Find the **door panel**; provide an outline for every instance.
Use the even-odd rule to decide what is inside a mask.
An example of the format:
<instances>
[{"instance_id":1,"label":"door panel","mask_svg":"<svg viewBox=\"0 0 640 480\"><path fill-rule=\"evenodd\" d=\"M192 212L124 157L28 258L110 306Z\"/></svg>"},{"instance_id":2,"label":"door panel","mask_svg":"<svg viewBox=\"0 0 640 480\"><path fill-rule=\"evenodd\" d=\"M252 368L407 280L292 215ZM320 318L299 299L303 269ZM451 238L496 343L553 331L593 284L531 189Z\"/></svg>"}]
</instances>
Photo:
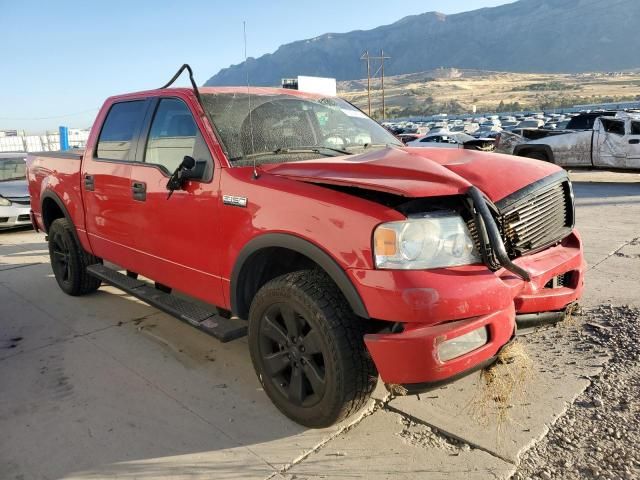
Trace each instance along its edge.
<instances>
[{"instance_id":1,"label":"door panel","mask_svg":"<svg viewBox=\"0 0 640 480\"><path fill-rule=\"evenodd\" d=\"M593 148L598 152L594 155L594 165L601 167L609 167L622 168L626 165L627 159L628 139L625 133L625 124L623 120L600 117L596 122L596 126L598 130L597 140Z\"/></svg>"},{"instance_id":2,"label":"door panel","mask_svg":"<svg viewBox=\"0 0 640 480\"><path fill-rule=\"evenodd\" d=\"M629 168L640 169L640 120L631 120L629 126L628 147L627 167Z\"/></svg>"},{"instance_id":3,"label":"door panel","mask_svg":"<svg viewBox=\"0 0 640 480\"><path fill-rule=\"evenodd\" d=\"M91 149L85 152L85 159L82 163L82 186L84 190L85 224L93 252L98 256L128 267L131 262L136 231L132 226L130 212L132 203L130 182L131 168L130 162L135 158L139 133L148 104L145 100L138 100L118 103L112 105L105 119L95 150Z\"/></svg>"},{"instance_id":4,"label":"door panel","mask_svg":"<svg viewBox=\"0 0 640 480\"><path fill-rule=\"evenodd\" d=\"M136 238L135 248L139 251L138 272L169 286L216 305L224 305L221 283L219 275L218 244L222 231L218 218L218 195L219 171L213 171L213 160L198 127L185 103L178 99L162 99L158 102L146 141L141 143L144 152L143 161L132 166L130 193L133 197L133 183L142 183L146 185L145 200L134 200L130 214L139 234ZM192 156L199 165L205 164L203 181L189 181L183 190L177 190L168 198L167 184L170 174L181 162L185 155Z\"/></svg>"}]
</instances>

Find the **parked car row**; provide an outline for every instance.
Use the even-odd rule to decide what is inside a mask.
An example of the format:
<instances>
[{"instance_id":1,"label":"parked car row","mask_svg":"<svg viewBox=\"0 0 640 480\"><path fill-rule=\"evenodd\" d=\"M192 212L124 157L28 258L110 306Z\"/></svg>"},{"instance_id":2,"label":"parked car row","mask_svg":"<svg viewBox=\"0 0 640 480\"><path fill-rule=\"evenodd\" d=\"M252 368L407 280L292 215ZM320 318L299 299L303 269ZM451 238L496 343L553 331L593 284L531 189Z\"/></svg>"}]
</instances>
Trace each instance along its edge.
<instances>
[{"instance_id":1,"label":"parked car row","mask_svg":"<svg viewBox=\"0 0 640 480\"><path fill-rule=\"evenodd\" d=\"M443 115L438 119L430 121L411 121L383 122L385 127L404 141L413 141L426 135L440 132L465 133L476 138L496 137L501 131L516 131L516 133L523 129L559 130L572 129L589 129L593 127L594 118L604 115L615 115L615 112L593 111L582 111L584 112L562 114L554 113L538 113L514 115L488 115L451 119Z\"/></svg>"}]
</instances>

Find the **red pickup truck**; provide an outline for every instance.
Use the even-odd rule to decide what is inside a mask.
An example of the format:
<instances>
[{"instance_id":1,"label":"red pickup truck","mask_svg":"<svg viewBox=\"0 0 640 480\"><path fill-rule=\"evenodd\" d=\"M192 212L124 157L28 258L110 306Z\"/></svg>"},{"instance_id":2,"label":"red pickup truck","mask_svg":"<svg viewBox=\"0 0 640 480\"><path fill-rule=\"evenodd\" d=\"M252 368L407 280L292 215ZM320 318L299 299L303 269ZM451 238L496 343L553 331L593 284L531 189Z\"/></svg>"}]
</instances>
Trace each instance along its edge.
<instances>
[{"instance_id":1,"label":"red pickup truck","mask_svg":"<svg viewBox=\"0 0 640 480\"><path fill-rule=\"evenodd\" d=\"M199 88L166 88L110 97L99 112L84 152L40 153L27 158L33 226L47 233L53 273L61 289L71 295L89 294L108 282L224 341L247 335L252 362L267 395L286 416L306 426L323 427L343 419L364 405L380 376L387 386L410 394L425 391L490 363L515 334L516 323L557 317L582 294L585 265L580 237L575 229L572 186L564 170L547 162L468 150L408 148L362 112L342 99L290 90L263 88Z\"/></svg>"}]
</instances>

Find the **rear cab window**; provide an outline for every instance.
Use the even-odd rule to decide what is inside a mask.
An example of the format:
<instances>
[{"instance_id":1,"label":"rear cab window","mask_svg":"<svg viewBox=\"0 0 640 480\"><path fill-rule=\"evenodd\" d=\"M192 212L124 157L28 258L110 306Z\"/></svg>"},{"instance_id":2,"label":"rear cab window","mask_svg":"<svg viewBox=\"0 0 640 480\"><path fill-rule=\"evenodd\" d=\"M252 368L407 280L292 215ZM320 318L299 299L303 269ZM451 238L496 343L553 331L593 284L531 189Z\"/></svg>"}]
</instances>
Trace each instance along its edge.
<instances>
[{"instance_id":1,"label":"rear cab window","mask_svg":"<svg viewBox=\"0 0 640 480\"><path fill-rule=\"evenodd\" d=\"M96 156L100 159L122 161L134 161L136 153L136 142L143 120L146 109L146 100L136 100L117 103L112 105L106 117L101 130L96 149Z\"/></svg>"}]
</instances>

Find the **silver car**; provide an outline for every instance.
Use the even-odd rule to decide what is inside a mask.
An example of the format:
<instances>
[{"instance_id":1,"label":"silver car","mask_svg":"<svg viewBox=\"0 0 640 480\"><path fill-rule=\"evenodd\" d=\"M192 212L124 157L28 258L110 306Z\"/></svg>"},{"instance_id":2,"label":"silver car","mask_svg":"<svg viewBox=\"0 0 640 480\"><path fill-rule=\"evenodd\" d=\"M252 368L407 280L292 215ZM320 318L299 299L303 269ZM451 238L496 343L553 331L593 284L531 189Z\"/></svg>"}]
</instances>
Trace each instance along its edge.
<instances>
[{"instance_id":1,"label":"silver car","mask_svg":"<svg viewBox=\"0 0 640 480\"><path fill-rule=\"evenodd\" d=\"M10 228L30 225L30 199L26 177L26 154L20 153L0 153L0 229Z\"/></svg>"}]
</instances>

